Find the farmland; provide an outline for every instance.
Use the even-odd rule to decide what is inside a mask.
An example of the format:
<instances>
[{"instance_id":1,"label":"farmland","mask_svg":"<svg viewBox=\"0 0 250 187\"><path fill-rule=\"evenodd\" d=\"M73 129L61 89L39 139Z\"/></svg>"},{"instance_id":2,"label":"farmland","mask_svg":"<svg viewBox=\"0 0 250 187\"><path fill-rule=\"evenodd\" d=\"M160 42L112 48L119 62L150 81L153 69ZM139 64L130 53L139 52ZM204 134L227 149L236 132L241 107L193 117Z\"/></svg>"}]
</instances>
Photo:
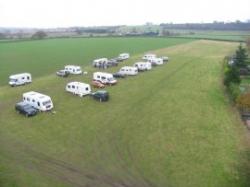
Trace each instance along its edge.
<instances>
[{"instance_id":1,"label":"farmland","mask_svg":"<svg viewBox=\"0 0 250 187\"><path fill-rule=\"evenodd\" d=\"M232 52L237 47L237 43L221 42L199 40L195 41L183 39L104 39L60 40L54 40L0 44L0 81L0 157L0 186L71 186L134 187L199 186L247 186L248 182L241 153L246 149L242 145L243 137L245 133L236 114L229 108L229 104L224 95L221 83L221 62L224 56ZM123 64L131 64L140 58L146 51L154 52L159 55L168 55L171 59L170 63L155 68L151 71L141 73L135 77L128 77L119 81L117 86L107 87L112 99L106 103L99 103L88 97L81 98L65 92L64 88L67 82L74 81L90 82L92 74L95 70L89 64L94 57L111 57L128 50L133 57ZM23 92L32 90L51 95L55 106L55 113L41 113L37 116L28 119L15 113L13 109L14 104L20 99ZM11 88L4 85L11 71L31 71L35 78L33 83L24 87ZM81 76L71 76L67 79L55 77L55 70L68 63L82 65L89 75ZM120 67L106 70L113 72Z\"/></svg>"},{"instance_id":2,"label":"farmland","mask_svg":"<svg viewBox=\"0 0 250 187\"><path fill-rule=\"evenodd\" d=\"M77 64L82 66L91 64L93 59L105 56L105 57L109 58L117 56L118 54L127 50L132 54L142 53L142 52L178 44L191 41L191 39L178 39L142 38L84 38L80 39L58 39L39 41L32 41L16 43L0 43L0 85L4 85L8 81L8 77L10 74L17 73L24 71L31 71L34 77L38 77L50 74L68 64Z\"/></svg>"}]
</instances>

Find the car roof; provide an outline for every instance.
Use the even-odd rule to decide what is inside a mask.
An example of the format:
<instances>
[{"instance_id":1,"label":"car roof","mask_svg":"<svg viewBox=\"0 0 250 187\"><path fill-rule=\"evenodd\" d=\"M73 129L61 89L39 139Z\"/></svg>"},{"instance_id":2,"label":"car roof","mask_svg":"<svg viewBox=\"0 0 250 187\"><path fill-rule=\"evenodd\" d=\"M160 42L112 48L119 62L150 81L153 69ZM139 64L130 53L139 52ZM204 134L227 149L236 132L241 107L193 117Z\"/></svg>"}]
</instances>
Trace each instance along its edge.
<instances>
[{"instance_id":1,"label":"car roof","mask_svg":"<svg viewBox=\"0 0 250 187\"><path fill-rule=\"evenodd\" d=\"M99 90L94 93L99 93L104 94L109 93L105 90Z\"/></svg>"}]
</instances>

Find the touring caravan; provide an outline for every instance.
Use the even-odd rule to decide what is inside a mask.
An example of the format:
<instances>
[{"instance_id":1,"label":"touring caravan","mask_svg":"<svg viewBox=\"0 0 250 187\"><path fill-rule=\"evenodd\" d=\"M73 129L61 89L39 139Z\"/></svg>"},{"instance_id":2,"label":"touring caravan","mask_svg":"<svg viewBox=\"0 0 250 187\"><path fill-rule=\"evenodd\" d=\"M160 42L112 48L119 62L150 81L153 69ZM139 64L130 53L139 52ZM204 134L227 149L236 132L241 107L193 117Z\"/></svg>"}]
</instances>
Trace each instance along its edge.
<instances>
[{"instance_id":1,"label":"touring caravan","mask_svg":"<svg viewBox=\"0 0 250 187\"><path fill-rule=\"evenodd\" d=\"M164 63L163 60L164 59L158 58L151 58L153 59L148 59L148 63L149 62L154 66L158 65L162 65Z\"/></svg>"},{"instance_id":2,"label":"touring caravan","mask_svg":"<svg viewBox=\"0 0 250 187\"><path fill-rule=\"evenodd\" d=\"M125 75L137 75L138 73L138 69L135 67L129 66L126 66L122 67L119 71L120 74Z\"/></svg>"},{"instance_id":3,"label":"touring caravan","mask_svg":"<svg viewBox=\"0 0 250 187\"><path fill-rule=\"evenodd\" d=\"M121 60L125 60L130 58L130 54L128 53L121 53L120 55L119 53L118 59Z\"/></svg>"},{"instance_id":4,"label":"touring caravan","mask_svg":"<svg viewBox=\"0 0 250 187\"><path fill-rule=\"evenodd\" d=\"M74 74L79 75L77 74L82 74L82 71L80 66L70 65L66 65L65 68L65 70L69 72L70 74Z\"/></svg>"},{"instance_id":5,"label":"touring caravan","mask_svg":"<svg viewBox=\"0 0 250 187\"><path fill-rule=\"evenodd\" d=\"M134 68L135 67L139 70L137 71L142 71L151 70L152 68L151 63L149 62L137 62L134 64Z\"/></svg>"},{"instance_id":6,"label":"touring caravan","mask_svg":"<svg viewBox=\"0 0 250 187\"><path fill-rule=\"evenodd\" d=\"M154 54L146 54L141 58L144 60L148 60L154 58L156 58L156 55Z\"/></svg>"},{"instance_id":7,"label":"touring caravan","mask_svg":"<svg viewBox=\"0 0 250 187\"><path fill-rule=\"evenodd\" d=\"M93 74L93 80L99 81L100 82L104 84L106 84L113 85L117 83L117 80L115 80L112 74L103 72L96 72L94 73Z\"/></svg>"},{"instance_id":8,"label":"touring caravan","mask_svg":"<svg viewBox=\"0 0 250 187\"><path fill-rule=\"evenodd\" d=\"M31 105L32 106L37 109L41 111L49 111L53 108L53 104L51 98L48 96L37 92L31 91L29 92L27 92L23 94L23 102L24 102Z\"/></svg>"},{"instance_id":9,"label":"touring caravan","mask_svg":"<svg viewBox=\"0 0 250 187\"><path fill-rule=\"evenodd\" d=\"M65 89L69 92L80 96L80 97L84 97L82 96L87 95L91 93L91 88L89 84L87 84L79 82L71 82L67 84Z\"/></svg>"},{"instance_id":10,"label":"touring caravan","mask_svg":"<svg viewBox=\"0 0 250 187\"><path fill-rule=\"evenodd\" d=\"M99 59L95 59L92 64L94 67L104 67L106 64L107 66L108 60L107 58L101 58Z\"/></svg>"},{"instance_id":11,"label":"touring caravan","mask_svg":"<svg viewBox=\"0 0 250 187\"><path fill-rule=\"evenodd\" d=\"M28 83L31 83L32 82L32 78L30 73L21 73L19 74L11 75L9 78L9 85L13 87L16 86L20 85L24 85Z\"/></svg>"}]
</instances>

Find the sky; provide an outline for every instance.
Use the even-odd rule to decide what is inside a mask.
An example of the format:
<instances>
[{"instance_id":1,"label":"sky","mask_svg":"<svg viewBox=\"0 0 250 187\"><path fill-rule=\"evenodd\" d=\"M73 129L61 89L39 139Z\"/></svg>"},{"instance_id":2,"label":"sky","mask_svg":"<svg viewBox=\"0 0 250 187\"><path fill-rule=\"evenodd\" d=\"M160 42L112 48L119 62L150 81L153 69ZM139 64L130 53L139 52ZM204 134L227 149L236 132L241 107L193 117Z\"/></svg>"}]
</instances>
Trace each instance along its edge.
<instances>
[{"instance_id":1,"label":"sky","mask_svg":"<svg viewBox=\"0 0 250 187\"><path fill-rule=\"evenodd\" d=\"M151 22L156 24L173 22L174 23L214 22L214 20L221 21L233 21L238 20L245 21L250 19L250 0L178 0L0 0L0 27L17 27L40 28L71 27L69 26L93 26L126 25L141 25L147 22Z\"/></svg>"}]
</instances>

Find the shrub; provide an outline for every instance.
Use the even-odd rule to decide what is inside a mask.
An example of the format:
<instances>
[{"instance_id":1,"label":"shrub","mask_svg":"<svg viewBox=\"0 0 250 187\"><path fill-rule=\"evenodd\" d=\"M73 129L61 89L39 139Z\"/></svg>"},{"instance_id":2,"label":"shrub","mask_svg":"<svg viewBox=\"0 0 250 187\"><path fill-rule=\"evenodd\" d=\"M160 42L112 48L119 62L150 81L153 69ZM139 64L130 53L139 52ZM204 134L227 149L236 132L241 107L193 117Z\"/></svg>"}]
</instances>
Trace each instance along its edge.
<instances>
[{"instance_id":1,"label":"shrub","mask_svg":"<svg viewBox=\"0 0 250 187\"><path fill-rule=\"evenodd\" d=\"M228 87L228 90L230 94L233 101L236 101L240 95L241 93L240 88L239 90L239 85L234 83L230 83Z\"/></svg>"},{"instance_id":2,"label":"shrub","mask_svg":"<svg viewBox=\"0 0 250 187\"><path fill-rule=\"evenodd\" d=\"M231 83L239 84L241 81L238 68L235 66L228 66L225 71L224 80L224 86L225 84L228 88Z\"/></svg>"}]
</instances>

